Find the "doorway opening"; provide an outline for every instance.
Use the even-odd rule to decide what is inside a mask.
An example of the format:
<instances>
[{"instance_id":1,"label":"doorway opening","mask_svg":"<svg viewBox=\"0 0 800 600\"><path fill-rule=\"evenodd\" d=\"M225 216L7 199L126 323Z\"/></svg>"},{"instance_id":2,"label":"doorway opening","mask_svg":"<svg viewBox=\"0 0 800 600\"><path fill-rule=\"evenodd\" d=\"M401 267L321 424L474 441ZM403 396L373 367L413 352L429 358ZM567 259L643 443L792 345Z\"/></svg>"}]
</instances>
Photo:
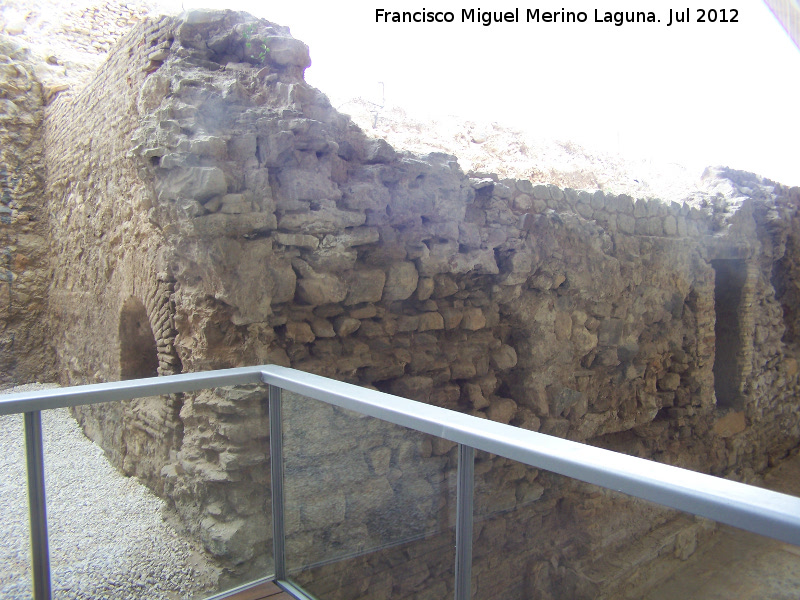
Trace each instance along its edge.
<instances>
[{"instance_id":1,"label":"doorway opening","mask_svg":"<svg viewBox=\"0 0 800 600\"><path fill-rule=\"evenodd\" d=\"M740 359L742 347L740 314L742 294L747 276L747 269L745 261L740 259L718 259L710 261L715 273L714 303L716 316L715 331L716 340L715 349L715 359L713 369L716 399L718 408L742 408L743 398L741 393L742 367Z\"/></svg>"},{"instance_id":2,"label":"doorway opening","mask_svg":"<svg viewBox=\"0 0 800 600\"><path fill-rule=\"evenodd\" d=\"M131 296L124 304L120 314L119 329L120 355L120 376L121 380L151 377L157 376L159 363L156 340L145 307L140 300Z\"/></svg>"}]
</instances>

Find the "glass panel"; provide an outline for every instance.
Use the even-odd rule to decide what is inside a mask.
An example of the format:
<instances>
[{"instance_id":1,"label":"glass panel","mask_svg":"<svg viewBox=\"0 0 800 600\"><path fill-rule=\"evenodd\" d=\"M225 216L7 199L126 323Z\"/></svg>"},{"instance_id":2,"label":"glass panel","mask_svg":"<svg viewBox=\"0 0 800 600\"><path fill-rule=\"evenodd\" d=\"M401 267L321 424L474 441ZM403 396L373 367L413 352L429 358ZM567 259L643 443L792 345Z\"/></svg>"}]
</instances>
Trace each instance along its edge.
<instances>
[{"instance_id":1,"label":"glass panel","mask_svg":"<svg viewBox=\"0 0 800 600\"><path fill-rule=\"evenodd\" d=\"M615 492L480 452L476 464L476 514L473 565L473 599L544 600L563 598L582 600L605 598L658 600L691 599L794 599L800 597L800 552L799 548Z\"/></svg>"},{"instance_id":2,"label":"glass panel","mask_svg":"<svg viewBox=\"0 0 800 600\"><path fill-rule=\"evenodd\" d=\"M0 571L0 598L30 598L32 594L30 556L30 539L25 454L23 415L0 416L0 516Z\"/></svg>"},{"instance_id":3,"label":"glass panel","mask_svg":"<svg viewBox=\"0 0 800 600\"><path fill-rule=\"evenodd\" d=\"M439 600L453 596L457 454L456 444L284 391L283 402L287 568L293 580L321 600L396 600L405 598Z\"/></svg>"},{"instance_id":4,"label":"glass panel","mask_svg":"<svg viewBox=\"0 0 800 600\"><path fill-rule=\"evenodd\" d=\"M187 598L203 598L272 573L268 451L268 404L266 387L228 387L177 396L165 396L80 407L78 414L83 430L67 410L47 411L43 416L45 447L45 468L54 597ZM84 435L83 431L107 448L106 454Z\"/></svg>"}]
</instances>

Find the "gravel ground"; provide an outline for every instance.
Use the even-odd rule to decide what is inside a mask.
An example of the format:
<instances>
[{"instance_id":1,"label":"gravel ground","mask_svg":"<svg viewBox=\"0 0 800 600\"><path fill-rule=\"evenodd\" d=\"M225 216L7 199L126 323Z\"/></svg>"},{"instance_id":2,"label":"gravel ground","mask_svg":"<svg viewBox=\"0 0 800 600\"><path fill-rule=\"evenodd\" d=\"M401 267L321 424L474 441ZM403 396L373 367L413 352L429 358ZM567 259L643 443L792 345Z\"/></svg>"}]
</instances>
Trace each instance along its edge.
<instances>
[{"instance_id":1,"label":"gravel ground","mask_svg":"<svg viewBox=\"0 0 800 600\"><path fill-rule=\"evenodd\" d=\"M220 571L196 547L164 520L166 504L135 479L123 476L108 463L101 449L85 437L66 409L44 411L43 420L46 489L54 599L173 599L205 596L214 591ZM0 600L27 599L31 597L28 515L22 415L0 416L0 579ZM53 386L29 385L0 392L7 393Z\"/></svg>"}]
</instances>

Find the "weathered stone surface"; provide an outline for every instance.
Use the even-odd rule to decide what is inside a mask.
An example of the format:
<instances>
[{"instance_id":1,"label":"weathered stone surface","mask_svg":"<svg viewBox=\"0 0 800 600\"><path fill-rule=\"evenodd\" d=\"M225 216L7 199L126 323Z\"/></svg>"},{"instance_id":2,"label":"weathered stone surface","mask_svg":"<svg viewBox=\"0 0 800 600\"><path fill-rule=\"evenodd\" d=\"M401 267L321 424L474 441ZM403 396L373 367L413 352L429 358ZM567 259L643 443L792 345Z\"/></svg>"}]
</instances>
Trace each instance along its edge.
<instances>
[{"instance_id":1,"label":"weathered stone surface","mask_svg":"<svg viewBox=\"0 0 800 600\"><path fill-rule=\"evenodd\" d=\"M193 199L201 202L216 195L225 193L228 189L224 173L219 167L185 167L172 170L169 178L157 186L159 199L164 202L181 198Z\"/></svg>"},{"instance_id":2,"label":"weathered stone surface","mask_svg":"<svg viewBox=\"0 0 800 600\"><path fill-rule=\"evenodd\" d=\"M297 298L302 302L316 306L341 302L346 298L348 289L347 284L335 275L326 273L317 273L301 260L296 259L292 264L301 277L297 282Z\"/></svg>"},{"instance_id":3,"label":"weathered stone surface","mask_svg":"<svg viewBox=\"0 0 800 600\"><path fill-rule=\"evenodd\" d=\"M334 322L334 328L338 337L346 337L357 331L361 324L360 320L350 317L337 317Z\"/></svg>"},{"instance_id":4,"label":"weathered stone surface","mask_svg":"<svg viewBox=\"0 0 800 600\"><path fill-rule=\"evenodd\" d=\"M433 381L430 377L418 376L405 376L394 381L391 386L391 393L407 398L425 402L429 397L433 387Z\"/></svg>"},{"instance_id":5,"label":"weathered stone surface","mask_svg":"<svg viewBox=\"0 0 800 600\"><path fill-rule=\"evenodd\" d=\"M744 413L740 412L730 412L714 421L712 432L716 435L723 438L727 438L744 431L747 425Z\"/></svg>"},{"instance_id":6,"label":"weathered stone surface","mask_svg":"<svg viewBox=\"0 0 800 600\"><path fill-rule=\"evenodd\" d=\"M46 320L48 288L52 279L46 198L44 128L45 106L49 95L36 75L35 58L6 36L0 42L0 253L2 257L2 274L0 284L0 384L17 384L38 381L55 381L53 339Z\"/></svg>"},{"instance_id":7,"label":"weathered stone surface","mask_svg":"<svg viewBox=\"0 0 800 600\"><path fill-rule=\"evenodd\" d=\"M503 423L510 423L515 414L517 409L517 405L513 400L506 398L494 398L487 410L487 416L491 419Z\"/></svg>"},{"instance_id":8,"label":"weathered stone surface","mask_svg":"<svg viewBox=\"0 0 800 600\"><path fill-rule=\"evenodd\" d=\"M316 337L325 338L330 338L335 337L336 333L331 322L326 319L320 318L315 318L311 321L310 325L313 332Z\"/></svg>"},{"instance_id":9,"label":"weathered stone surface","mask_svg":"<svg viewBox=\"0 0 800 600\"><path fill-rule=\"evenodd\" d=\"M289 37L275 36L263 38L264 43L269 50L268 55L269 60L281 66L293 65L305 69L311 64L308 47L300 41Z\"/></svg>"},{"instance_id":10,"label":"weathered stone surface","mask_svg":"<svg viewBox=\"0 0 800 600\"><path fill-rule=\"evenodd\" d=\"M569 388L556 386L548 391L550 398L550 414L556 416L561 416L569 409L583 399L583 395L579 392Z\"/></svg>"},{"instance_id":11,"label":"weathered stone surface","mask_svg":"<svg viewBox=\"0 0 800 600\"><path fill-rule=\"evenodd\" d=\"M297 231L310 234L321 234L335 232L346 227L353 227L361 225L365 222L366 218L364 214L356 211L344 211L333 208L324 208L310 213L302 212L286 213L278 219L278 228L290 231Z\"/></svg>"},{"instance_id":12,"label":"weathered stone surface","mask_svg":"<svg viewBox=\"0 0 800 600\"><path fill-rule=\"evenodd\" d=\"M404 300L410 297L416 289L419 279L419 275L414 264L409 262L394 263L389 267L383 294L383 299L388 301L399 300Z\"/></svg>"},{"instance_id":13,"label":"weathered stone surface","mask_svg":"<svg viewBox=\"0 0 800 600\"><path fill-rule=\"evenodd\" d=\"M437 312L427 312L422 314L419 316L418 331L440 330L445 328L443 316Z\"/></svg>"},{"instance_id":14,"label":"weathered stone surface","mask_svg":"<svg viewBox=\"0 0 800 600\"><path fill-rule=\"evenodd\" d=\"M677 390L680 385L680 375L676 373L668 373L658 381L658 388L662 390L668 391L672 391Z\"/></svg>"},{"instance_id":15,"label":"weathered stone surface","mask_svg":"<svg viewBox=\"0 0 800 600\"><path fill-rule=\"evenodd\" d=\"M383 295L384 287L386 280L386 274L381 270L373 269L371 270L361 270L352 272L347 278L349 290L344 302L346 306L368 302L376 302L380 301Z\"/></svg>"},{"instance_id":16,"label":"weathered stone surface","mask_svg":"<svg viewBox=\"0 0 800 600\"><path fill-rule=\"evenodd\" d=\"M492 354L491 359L492 364L497 370L502 371L512 368L517 364L517 354L513 347L506 345L502 345L499 349Z\"/></svg>"},{"instance_id":17,"label":"weathered stone surface","mask_svg":"<svg viewBox=\"0 0 800 600\"><path fill-rule=\"evenodd\" d=\"M301 234L289 234L280 232L276 232L273 236L273 238L276 242L285 246L291 246L305 248L316 249L319 245L319 240L316 236Z\"/></svg>"},{"instance_id":18,"label":"weathered stone surface","mask_svg":"<svg viewBox=\"0 0 800 600\"><path fill-rule=\"evenodd\" d=\"M481 309L476 307L464 309L462 321L461 322L461 328L472 331L476 331L485 327L486 325L486 318Z\"/></svg>"},{"instance_id":19,"label":"weathered stone surface","mask_svg":"<svg viewBox=\"0 0 800 600\"><path fill-rule=\"evenodd\" d=\"M303 323L291 322L287 324L287 338L298 343L310 343L314 341L315 337L311 327L308 323Z\"/></svg>"}]
</instances>

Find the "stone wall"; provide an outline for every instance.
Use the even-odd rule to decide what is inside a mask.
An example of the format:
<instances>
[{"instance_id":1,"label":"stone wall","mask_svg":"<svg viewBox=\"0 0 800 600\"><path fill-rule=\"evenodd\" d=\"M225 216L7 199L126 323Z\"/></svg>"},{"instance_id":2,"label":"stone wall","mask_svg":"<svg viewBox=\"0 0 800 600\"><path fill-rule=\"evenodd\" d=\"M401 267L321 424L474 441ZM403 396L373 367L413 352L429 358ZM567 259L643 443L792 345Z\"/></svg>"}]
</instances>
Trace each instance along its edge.
<instances>
[{"instance_id":1,"label":"stone wall","mask_svg":"<svg viewBox=\"0 0 800 600\"><path fill-rule=\"evenodd\" d=\"M44 107L42 87L35 74L30 54L5 36L0 36L0 385L46 380L53 377L53 355L45 328L47 304L47 288L50 276L44 196L44 162L42 138Z\"/></svg>"},{"instance_id":2,"label":"stone wall","mask_svg":"<svg viewBox=\"0 0 800 600\"><path fill-rule=\"evenodd\" d=\"M50 223L53 270L50 301L52 339L59 355L59 374L63 382L88 383L182 371L174 346L173 282L161 252L160 234L147 220L152 199L150 185L139 177L136 165L128 157L131 136L138 126L137 92L145 79L153 45L167 39L166 21L150 23L137 37L128 36L102 67L101 74L77 95L61 97L48 106L44 129L48 163L47 182L50 205ZM128 473L146 478L158 492L164 489L157 474L180 445L182 425L177 413L180 405L178 398L154 398L106 407L85 408L81 419L89 436L110 441L105 447L112 461ZM131 349L149 354L139 362L154 365L155 372L137 370L129 358Z\"/></svg>"},{"instance_id":3,"label":"stone wall","mask_svg":"<svg viewBox=\"0 0 800 600\"><path fill-rule=\"evenodd\" d=\"M537 431L747 481L798 443L795 278L798 265L797 192L737 171L708 172L719 192L693 205L566 189L462 171L452 155L406 155L362 132L303 80L309 49L281 27L240 13L195 12L142 24L121 41L85 92L55 101L45 121L53 265L51 324L64 383L85 383L133 376L269 363L285 365ZM85 430L105 447L114 462L168 496L210 550L242 568L263 565L268 541L266 400L263 390L219 390L80 411ZM599 587L573 575L576 567L650 533L685 559L690 543L676 542L676 516L485 456L478 471L488 491L478 543L507 549L502 566L489 551L475 564L485 586L507 568L531 574L504 597L525 597L526 589L550 590L554 597L597 597ZM403 455L450 465L451 448L411 448L388 436L382 445L357 439L358 464L382 505L399 493L391 474ZM298 516L296 536L308 548L318 548L333 532ZM631 514L623 535L608 537L620 506ZM715 372L733 374L722 404L715 394ZM732 349L717 366L716 336L729 336ZM346 513L362 484L334 496ZM689 523L680 540L693 539L707 529ZM542 547L529 533L534 524L552 540ZM347 525L373 536L368 518ZM359 598L356 588L339 584L342 597ZM734 323L726 330L715 328L719 313ZM447 546L434 534L431 548ZM633 585L619 576L613 586Z\"/></svg>"}]
</instances>

